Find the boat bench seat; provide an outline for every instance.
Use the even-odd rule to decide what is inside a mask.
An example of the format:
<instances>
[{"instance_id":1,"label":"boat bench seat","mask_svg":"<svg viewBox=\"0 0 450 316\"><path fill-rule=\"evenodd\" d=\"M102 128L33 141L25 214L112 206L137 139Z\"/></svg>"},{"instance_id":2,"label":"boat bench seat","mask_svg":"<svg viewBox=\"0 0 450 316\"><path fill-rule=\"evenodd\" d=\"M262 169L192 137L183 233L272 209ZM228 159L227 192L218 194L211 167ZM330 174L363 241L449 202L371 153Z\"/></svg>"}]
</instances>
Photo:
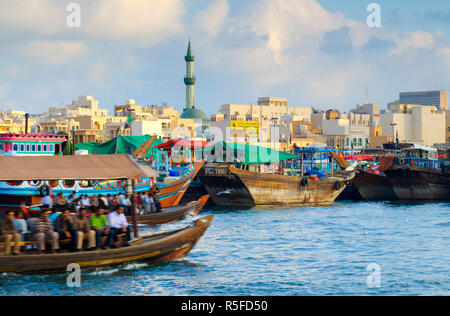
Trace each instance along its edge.
<instances>
[{"instance_id":1,"label":"boat bench seat","mask_svg":"<svg viewBox=\"0 0 450 316\"><path fill-rule=\"evenodd\" d=\"M32 241L27 241L19 242L19 246L21 247L28 246L37 246L38 244L38 242L34 240ZM66 244L70 242L70 239L63 239L65 240L60 240L61 245L62 244ZM15 242L11 241L13 242L10 242L10 246L13 247L15 246ZM0 247L1 247L5 246L5 242L0 242Z\"/></svg>"}]
</instances>

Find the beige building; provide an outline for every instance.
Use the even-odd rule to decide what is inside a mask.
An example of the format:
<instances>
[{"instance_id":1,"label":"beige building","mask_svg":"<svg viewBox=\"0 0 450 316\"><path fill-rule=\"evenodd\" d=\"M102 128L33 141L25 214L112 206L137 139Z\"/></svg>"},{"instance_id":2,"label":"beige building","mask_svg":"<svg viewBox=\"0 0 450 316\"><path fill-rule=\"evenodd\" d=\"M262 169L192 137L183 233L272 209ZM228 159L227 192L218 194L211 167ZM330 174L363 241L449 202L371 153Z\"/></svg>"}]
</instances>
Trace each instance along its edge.
<instances>
[{"instance_id":1,"label":"beige building","mask_svg":"<svg viewBox=\"0 0 450 316\"><path fill-rule=\"evenodd\" d=\"M285 98L263 97L258 99L258 105L227 104L222 105L219 114L211 115L211 127L221 133L224 140L246 143L251 142L256 142L262 146L275 143L284 143L289 144L292 137L293 129L293 122L298 122L311 123L311 109L306 107L296 107L288 106L287 99Z\"/></svg>"},{"instance_id":2,"label":"beige building","mask_svg":"<svg viewBox=\"0 0 450 316\"><path fill-rule=\"evenodd\" d=\"M450 143L450 110L446 110L446 143Z\"/></svg>"},{"instance_id":3,"label":"beige building","mask_svg":"<svg viewBox=\"0 0 450 316\"><path fill-rule=\"evenodd\" d=\"M0 113L0 131L2 132L21 133L25 133L26 120L25 117L26 113L25 111L7 110L2 110ZM36 130L37 124L37 120L34 115L30 115L28 121L28 133Z\"/></svg>"},{"instance_id":4,"label":"beige building","mask_svg":"<svg viewBox=\"0 0 450 316\"><path fill-rule=\"evenodd\" d=\"M38 123L40 130L41 133L49 133L53 131L60 131L66 133L70 133L73 129L77 130L80 129L80 123L72 119L63 119L60 118L56 119L46 119Z\"/></svg>"},{"instance_id":5,"label":"beige building","mask_svg":"<svg viewBox=\"0 0 450 316\"><path fill-rule=\"evenodd\" d=\"M173 122L176 118L180 117L180 113L171 106L167 106L165 105L161 106L155 105L147 106L137 105L134 99L128 99L125 105L116 105L114 108L114 116L127 116L131 113L133 120L149 120L157 118L170 118Z\"/></svg>"},{"instance_id":6,"label":"beige building","mask_svg":"<svg viewBox=\"0 0 450 316\"><path fill-rule=\"evenodd\" d=\"M99 108L99 101L92 96L81 96L76 100L72 101L72 104L68 105L64 107L50 107L48 113L46 113L46 116L54 117L55 116L71 117L78 116L108 116L108 110Z\"/></svg>"},{"instance_id":7,"label":"beige building","mask_svg":"<svg viewBox=\"0 0 450 316\"><path fill-rule=\"evenodd\" d=\"M260 121L269 120L275 118L279 118L286 114L295 115L302 118L306 121L311 122L311 108L307 107L298 107L288 106L287 98L262 97L258 99L258 105L225 104L221 106L220 113L224 115L226 120L228 118L231 120L251 120L255 119Z\"/></svg>"},{"instance_id":8,"label":"beige building","mask_svg":"<svg viewBox=\"0 0 450 316\"><path fill-rule=\"evenodd\" d=\"M370 115L369 124L369 126L379 126L380 124L380 105L378 104L371 103L368 103L364 104L358 104L356 108L356 109L351 110L352 113L357 114L366 114Z\"/></svg>"},{"instance_id":9,"label":"beige building","mask_svg":"<svg viewBox=\"0 0 450 316\"><path fill-rule=\"evenodd\" d=\"M382 127L380 126L373 126L369 128L370 135L369 138L369 143L371 148L382 148L384 143L392 143L393 141L393 137L391 136L383 136L382 133Z\"/></svg>"},{"instance_id":10,"label":"beige building","mask_svg":"<svg viewBox=\"0 0 450 316\"><path fill-rule=\"evenodd\" d=\"M370 119L370 115L366 114L357 114L351 113L347 114L345 113L340 115L338 119L321 119L321 126L322 132L325 137L329 136L327 143L331 145L333 142L341 148L354 149L360 149L370 147L370 130L369 125ZM345 136L345 146L342 147L342 136Z\"/></svg>"},{"instance_id":11,"label":"beige building","mask_svg":"<svg viewBox=\"0 0 450 316\"><path fill-rule=\"evenodd\" d=\"M444 111L439 111L436 107L430 106L424 106L408 104L390 104L388 110L381 114L381 125L384 136L390 136L396 138L397 133L400 142L413 143L420 143L428 146L432 146L437 143L445 143L446 139L446 116Z\"/></svg>"},{"instance_id":12,"label":"beige building","mask_svg":"<svg viewBox=\"0 0 450 316\"><path fill-rule=\"evenodd\" d=\"M105 130L106 140L110 140L119 136L130 136L130 128L126 128L124 123L122 122L109 122L105 124Z\"/></svg>"},{"instance_id":13,"label":"beige building","mask_svg":"<svg viewBox=\"0 0 450 316\"><path fill-rule=\"evenodd\" d=\"M171 137L171 120L168 118L164 119L160 118L156 118L151 120L145 120L133 121L131 124L131 136L155 135L163 139L169 140Z\"/></svg>"},{"instance_id":14,"label":"beige building","mask_svg":"<svg viewBox=\"0 0 450 316\"><path fill-rule=\"evenodd\" d=\"M89 142L94 142L99 143L103 142L103 140L99 134L97 130L78 130L74 132L74 136L75 144Z\"/></svg>"}]
</instances>

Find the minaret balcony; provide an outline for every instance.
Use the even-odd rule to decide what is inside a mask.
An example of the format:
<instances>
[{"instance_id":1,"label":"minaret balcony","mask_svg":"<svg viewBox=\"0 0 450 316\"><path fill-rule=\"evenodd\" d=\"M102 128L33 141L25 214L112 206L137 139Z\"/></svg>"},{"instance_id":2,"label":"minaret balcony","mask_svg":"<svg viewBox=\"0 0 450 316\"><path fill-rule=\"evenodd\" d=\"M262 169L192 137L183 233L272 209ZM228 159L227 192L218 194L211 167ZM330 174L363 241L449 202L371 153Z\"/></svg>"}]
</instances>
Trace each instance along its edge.
<instances>
[{"instance_id":1,"label":"minaret balcony","mask_svg":"<svg viewBox=\"0 0 450 316\"><path fill-rule=\"evenodd\" d=\"M184 81L185 85L195 85L196 81L196 77L194 76L190 77L184 77Z\"/></svg>"}]
</instances>

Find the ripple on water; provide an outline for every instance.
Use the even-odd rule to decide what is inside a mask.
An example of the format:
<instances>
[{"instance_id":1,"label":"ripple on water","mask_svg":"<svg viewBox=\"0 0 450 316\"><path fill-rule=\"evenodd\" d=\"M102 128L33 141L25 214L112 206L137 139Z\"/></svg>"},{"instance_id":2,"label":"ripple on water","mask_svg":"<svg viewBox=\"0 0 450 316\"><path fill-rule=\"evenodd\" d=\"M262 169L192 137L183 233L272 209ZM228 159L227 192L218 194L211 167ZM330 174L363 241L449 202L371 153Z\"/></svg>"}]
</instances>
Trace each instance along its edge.
<instances>
[{"instance_id":1,"label":"ripple on water","mask_svg":"<svg viewBox=\"0 0 450 316\"><path fill-rule=\"evenodd\" d=\"M327 207L305 207L280 209L224 210L205 212L216 214L212 225L187 258L157 265L134 263L112 268L89 269L82 272L82 288L76 289L66 287L66 275L20 275L8 273L0 274L0 295L210 295L450 295L450 289L450 229L450 204L446 203L342 203ZM376 263L380 268L381 284L380 288L369 288L367 284L367 265ZM182 228L187 221L152 228L142 227L146 233Z\"/></svg>"}]
</instances>

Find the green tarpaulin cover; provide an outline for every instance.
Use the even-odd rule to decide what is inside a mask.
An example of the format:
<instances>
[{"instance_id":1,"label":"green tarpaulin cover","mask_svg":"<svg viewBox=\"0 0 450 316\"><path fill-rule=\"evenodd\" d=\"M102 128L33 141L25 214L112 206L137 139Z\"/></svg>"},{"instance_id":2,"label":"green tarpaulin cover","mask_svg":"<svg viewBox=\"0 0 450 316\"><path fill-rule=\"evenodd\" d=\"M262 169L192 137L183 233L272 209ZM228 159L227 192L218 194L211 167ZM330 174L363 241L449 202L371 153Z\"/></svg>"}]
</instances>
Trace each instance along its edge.
<instances>
[{"instance_id":1,"label":"green tarpaulin cover","mask_svg":"<svg viewBox=\"0 0 450 316\"><path fill-rule=\"evenodd\" d=\"M76 150L87 150L91 154L97 154L101 155L121 153L130 154L134 153L138 147L151 138L153 136L147 135L143 136L120 136L109 141L101 144L89 142L87 143L80 143L75 145ZM158 145L164 143L159 139L155 139L152 148ZM152 151L147 152L147 157L150 157Z\"/></svg>"},{"instance_id":2,"label":"green tarpaulin cover","mask_svg":"<svg viewBox=\"0 0 450 316\"><path fill-rule=\"evenodd\" d=\"M293 154L255 145L242 144L220 141L209 147L203 148L203 158L210 162L239 162L245 165L248 164L259 164L282 161L297 158L297 156Z\"/></svg>"}]
</instances>

